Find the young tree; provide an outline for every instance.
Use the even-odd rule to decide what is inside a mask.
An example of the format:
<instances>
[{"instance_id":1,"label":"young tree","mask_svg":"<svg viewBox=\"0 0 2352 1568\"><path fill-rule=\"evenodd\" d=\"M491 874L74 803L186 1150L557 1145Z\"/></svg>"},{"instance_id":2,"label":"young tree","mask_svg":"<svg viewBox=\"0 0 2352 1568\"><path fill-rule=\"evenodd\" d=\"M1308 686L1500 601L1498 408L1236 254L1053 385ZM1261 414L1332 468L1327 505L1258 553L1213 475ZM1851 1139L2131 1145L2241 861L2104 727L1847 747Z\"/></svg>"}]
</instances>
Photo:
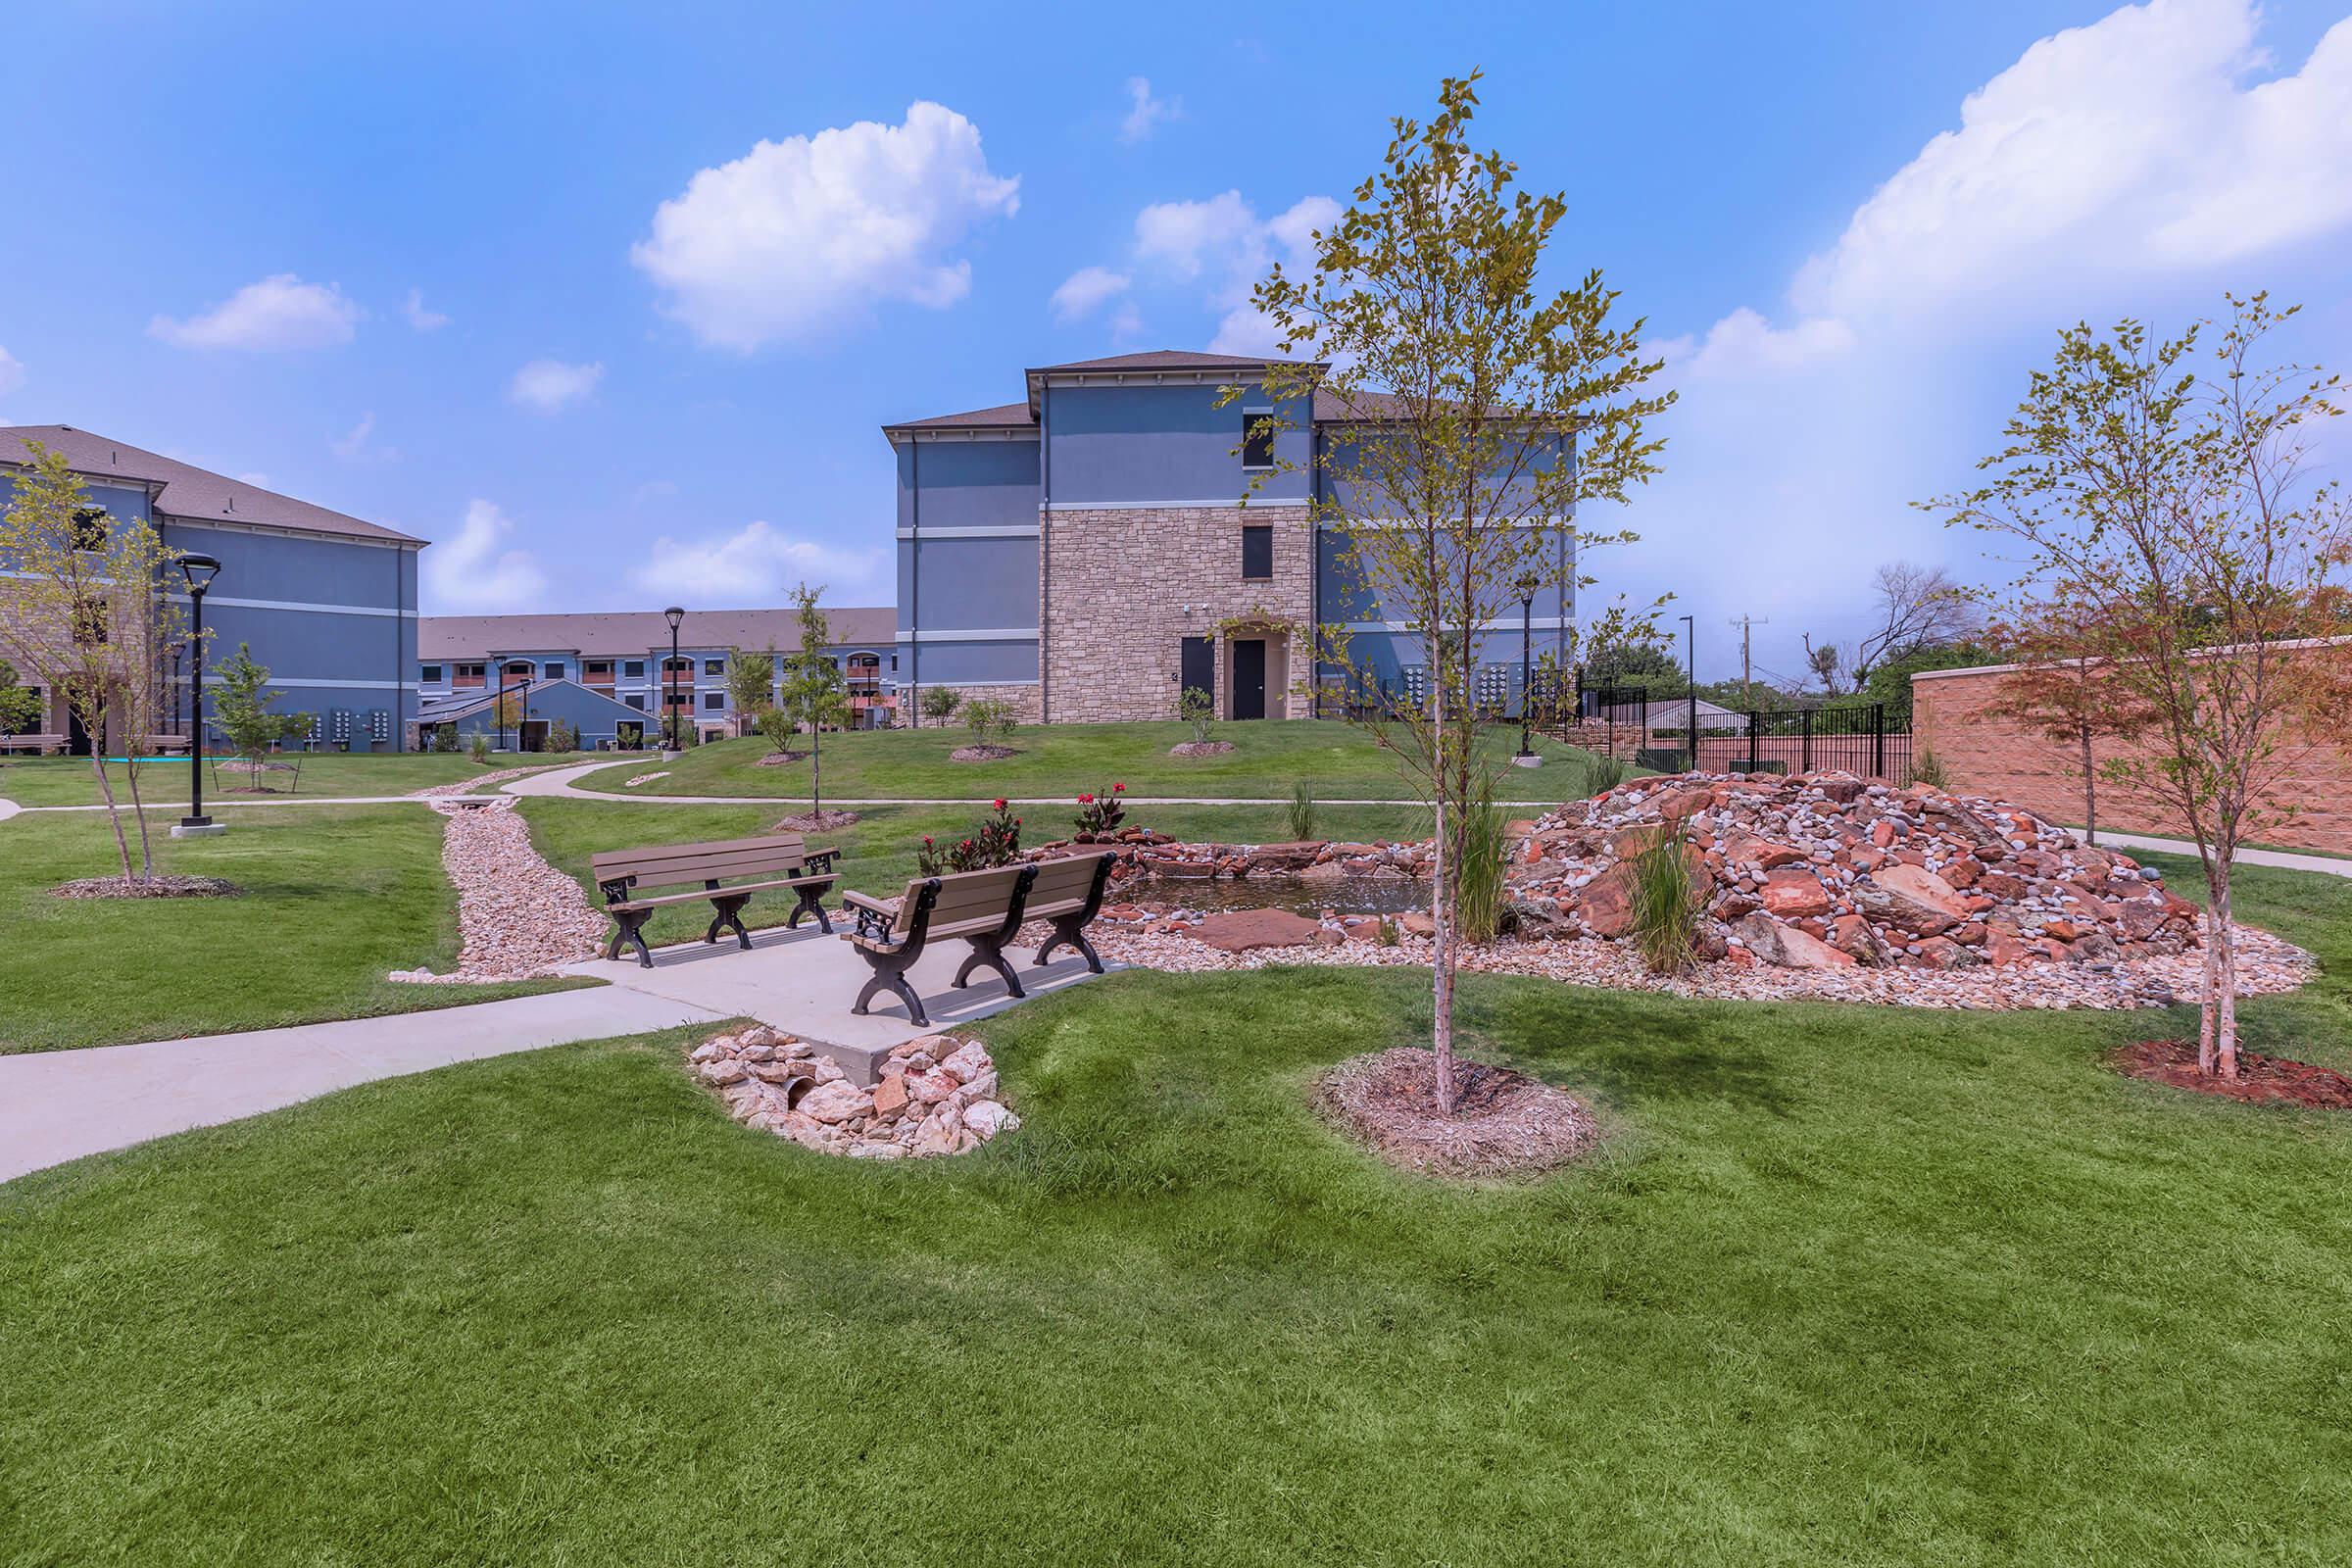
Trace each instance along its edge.
<instances>
[{"instance_id":1,"label":"young tree","mask_svg":"<svg viewBox=\"0 0 2352 1568\"><path fill-rule=\"evenodd\" d=\"M920 716L943 722L952 717L963 700L961 693L953 687L940 686L923 689L917 704Z\"/></svg>"},{"instance_id":2,"label":"young tree","mask_svg":"<svg viewBox=\"0 0 2352 1568\"><path fill-rule=\"evenodd\" d=\"M0 734L13 735L29 732L41 719L41 703L35 693L20 683L15 666L0 658Z\"/></svg>"},{"instance_id":3,"label":"young tree","mask_svg":"<svg viewBox=\"0 0 2352 1568\"><path fill-rule=\"evenodd\" d=\"M1414 629L1429 677L1426 708L1408 704L1367 720L1434 808L1435 1082L1441 1112L1453 1110L1453 1007L1465 831L1484 780L1474 742L1481 629L1516 613L1523 579L1559 592L1592 579L1576 576L1570 521L1595 501L1619 501L1657 470L1658 442L1644 424L1674 400L1645 389L1663 362L1642 358L1640 320L1618 325L1609 316L1618 296L1595 270L1559 293L1539 293L1540 271L1568 199L1516 189L1514 164L1466 140L1478 102L1473 75L1445 80L1434 120L1396 119L1382 170L1357 186L1351 207L1312 238L1312 270L1296 277L1278 265L1251 296L1288 362L1269 367L1264 386L1277 410L1251 433L1272 436L1282 472L1280 433L1311 400L1332 412L1338 430L1309 461L1326 471L1319 507L1340 537L1338 570L1354 596ZM1621 606L1582 627L1604 641L1645 636ZM1358 668L1336 628L1324 629L1319 656ZM1630 539L1621 533L1578 537L1585 550Z\"/></svg>"},{"instance_id":4,"label":"young tree","mask_svg":"<svg viewBox=\"0 0 2352 1568\"><path fill-rule=\"evenodd\" d=\"M2034 374L1979 489L1927 504L1953 521L1991 531L2024 550L2016 592L2028 599L2078 584L2096 595L2097 613L2081 619L2075 657L2093 662L2110 691L2148 710L2145 742L2105 764L2106 776L2163 805L2195 841L2208 891L2199 1069L2232 1078L2238 1070L2230 868L2239 844L2294 810L2277 793L2312 746L2345 735L2352 709L2352 647L2314 640L2340 630L2352 518L2335 484L2310 480L2303 468L2316 425L2336 414L2337 378L2308 367L2260 364L2265 337L2296 312L2274 310L2260 294L2229 300L2232 314L2202 371L2196 363L2208 322L2162 341L2133 319L2101 336L2082 323L2063 331L2053 366Z\"/></svg>"},{"instance_id":5,"label":"young tree","mask_svg":"<svg viewBox=\"0 0 2352 1568\"><path fill-rule=\"evenodd\" d=\"M773 646L762 652L748 652L740 648L729 648L726 661L726 685L739 735L765 731L761 717L773 705L778 660Z\"/></svg>"},{"instance_id":6,"label":"young tree","mask_svg":"<svg viewBox=\"0 0 2352 1568\"><path fill-rule=\"evenodd\" d=\"M212 687L213 722L235 753L255 765L258 783L260 762L271 747L308 729L309 715L274 711L278 694L267 689L272 673L251 658L249 646L241 642L235 654L217 666Z\"/></svg>"},{"instance_id":7,"label":"young tree","mask_svg":"<svg viewBox=\"0 0 2352 1568\"><path fill-rule=\"evenodd\" d=\"M0 559L9 562L10 576L0 580L0 654L63 699L90 738L92 766L115 837L123 877L153 875L152 852L138 785L139 755L173 704L166 650L186 640L186 616L168 591L167 573L179 558L144 519L116 517L88 501L83 484L62 454L28 441L26 466L16 475L15 494L0 520ZM124 749L124 776L141 850L135 871L105 752L119 742Z\"/></svg>"},{"instance_id":8,"label":"young tree","mask_svg":"<svg viewBox=\"0 0 2352 1568\"><path fill-rule=\"evenodd\" d=\"M828 651L832 641L826 616L818 606L822 588L811 589L804 582L794 590L801 648L786 658L781 707L796 722L808 724L810 738L811 785L811 814L821 814L821 729L825 724L847 722L851 710L843 673Z\"/></svg>"},{"instance_id":9,"label":"young tree","mask_svg":"<svg viewBox=\"0 0 2352 1568\"><path fill-rule=\"evenodd\" d=\"M2086 842L2096 845L2098 766L2094 750L2101 739L2131 743L2143 735L2155 716L2139 690L2106 679L2109 667L2083 651L2094 643L2100 607L2096 597L2081 593L2074 585L2060 585L2054 597L2042 604L2020 606L2020 622L1994 628L1993 635L2002 659L2018 666L2000 679L1992 710L2023 723L2042 737L2067 748L2068 765L2082 783Z\"/></svg>"}]
</instances>

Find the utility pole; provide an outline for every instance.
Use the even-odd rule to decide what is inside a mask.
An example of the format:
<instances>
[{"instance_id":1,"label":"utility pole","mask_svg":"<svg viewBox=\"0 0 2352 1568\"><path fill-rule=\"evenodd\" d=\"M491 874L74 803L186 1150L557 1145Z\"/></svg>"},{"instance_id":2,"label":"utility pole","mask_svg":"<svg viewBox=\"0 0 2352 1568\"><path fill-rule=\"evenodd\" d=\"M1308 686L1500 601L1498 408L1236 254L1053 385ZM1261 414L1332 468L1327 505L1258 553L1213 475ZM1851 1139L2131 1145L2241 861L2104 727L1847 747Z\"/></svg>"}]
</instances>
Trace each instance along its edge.
<instances>
[{"instance_id":1,"label":"utility pole","mask_svg":"<svg viewBox=\"0 0 2352 1568\"><path fill-rule=\"evenodd\" d=\"M1743 614L1731 619L1730 623L1741 632L1742 687L1742 704L1747 709L1753 711L1752 675L1750 654L1750 634L1752 625L1769 625L1769 618Z\"/></svg>"}]
</instances>

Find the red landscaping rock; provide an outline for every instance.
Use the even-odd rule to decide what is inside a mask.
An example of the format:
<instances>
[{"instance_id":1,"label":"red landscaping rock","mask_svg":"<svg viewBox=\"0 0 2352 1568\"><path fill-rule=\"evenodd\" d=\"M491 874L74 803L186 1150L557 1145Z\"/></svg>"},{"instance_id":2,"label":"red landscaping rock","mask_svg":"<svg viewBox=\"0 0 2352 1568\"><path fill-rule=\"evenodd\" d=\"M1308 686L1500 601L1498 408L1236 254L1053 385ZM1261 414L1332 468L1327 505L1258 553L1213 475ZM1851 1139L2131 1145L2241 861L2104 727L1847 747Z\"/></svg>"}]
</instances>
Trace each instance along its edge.
<instances>
[{"instance_id":1,"label":"red landscaping rock","mask_svg":"<svg viewBox=\"0 0 2352 1568\"><path fill-rule=\"evenodd\" d=\"M1259 949L1304 946L1312 943L1321 928L1319 922L1288 910L1264 908L1228 911L1208 915L1192 933L1195 939L1222 953L1237 954Z\"/></svg>"},{"instance_id":2,"label":"red landscaping rock","mask_svg":"<svg viewBox=\"0 0 2352 1568\"><path fill-rule=\"evenodd\" d=\"M1827 914L1831 907L1829 895L1812 871L1805 869L1785 869L1771 872L1766 879L1761 894L1764 909L1784 919Z\"/></svg>"}]
</instances>

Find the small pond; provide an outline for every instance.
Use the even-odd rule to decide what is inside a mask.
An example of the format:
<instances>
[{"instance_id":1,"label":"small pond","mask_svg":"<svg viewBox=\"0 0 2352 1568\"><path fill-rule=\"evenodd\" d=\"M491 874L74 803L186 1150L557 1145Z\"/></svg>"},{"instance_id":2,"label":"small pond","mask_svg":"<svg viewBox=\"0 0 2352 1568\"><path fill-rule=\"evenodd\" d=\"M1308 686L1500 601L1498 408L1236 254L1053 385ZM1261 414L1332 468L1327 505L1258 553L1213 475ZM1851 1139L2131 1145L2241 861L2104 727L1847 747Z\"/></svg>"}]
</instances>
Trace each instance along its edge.
<instances>
[{"instance_id":1,"label":"small pond","mask_svg":"<svg viewBox=\"0 0 2352 1568\"><path fill-rule=\"evenodd\" d=\"M1426 909L1430 905L1429 884L1417 878L1350 874L1333 878L1309 879L1287 875L1269 875L1241 878L1180 878L1150 876L1122 884L1113 897L1148 907L1177 907L1204 912L1264 908L1281 909L1312 916L1328 909L1344 914L1388 914Z\"/></svg>"}]
</instances>

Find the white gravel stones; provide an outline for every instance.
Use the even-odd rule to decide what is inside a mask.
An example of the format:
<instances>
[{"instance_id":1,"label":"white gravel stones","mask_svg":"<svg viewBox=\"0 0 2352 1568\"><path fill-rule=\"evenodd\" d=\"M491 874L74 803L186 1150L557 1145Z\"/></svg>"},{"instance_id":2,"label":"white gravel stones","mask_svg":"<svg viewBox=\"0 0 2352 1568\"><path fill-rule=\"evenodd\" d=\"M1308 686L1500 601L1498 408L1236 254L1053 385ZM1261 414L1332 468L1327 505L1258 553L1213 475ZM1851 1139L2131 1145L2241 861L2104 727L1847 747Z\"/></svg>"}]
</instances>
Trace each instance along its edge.
<instances>
[{"instance_id":1,"label":"white gravel stones","mask_svg":"<svg viewBox=\"0 0 2352 1568\"><path fill-rule=\"evenodd\" d=\"M539 765L493 770L447 783L429 786L411 792L412 798L436 799L465 796L485 786L500 784L540 771Z\"/></svg>"},{"instance_id":2,"label":"white gravel stones","mask_svg":"<svg viewBox=\"0 0 2352 1568\"><path fill-rule=\"evenodd\" d=\"M432 808L447 818L442 857L445 869L460 896L461 953L456 971L445 975L421 969L392 972L390 980L416 983L473 983L544 977L597 953L606 921L586 901L576 881L546 863L531 844L527 826L511 796L481 802L434 804Z\"/></svg>"},{"instance_id":3,"label":"white gravel stones","mask_svg":"<svg viewBox=\"0 0 2352 1568\"><path fill-rule=\"evenodd\" d=\"M625 780L623 787L634 788L669 776L669 770L665 769L635 775Z\"/></svg>"},{"instance_id":4,"label":"white gravel stones","mask_svg":"<svg viewBox=\"0 0 2352 1568\"><path fill-rule=\"evenodd\" d=\"M837 1064L803 1042L761 1024L737 1034L714 1036L687 1055L698 1079L721 1094L734 1120L822 1152L854 1158L891 1159L961 1153L1020 1126L1019 1118L999 1098L995 1066L979 1043L929 1035L893 1050L875 1086L868 1090L850 1084Z\"/></svg>"}]
</instances>

